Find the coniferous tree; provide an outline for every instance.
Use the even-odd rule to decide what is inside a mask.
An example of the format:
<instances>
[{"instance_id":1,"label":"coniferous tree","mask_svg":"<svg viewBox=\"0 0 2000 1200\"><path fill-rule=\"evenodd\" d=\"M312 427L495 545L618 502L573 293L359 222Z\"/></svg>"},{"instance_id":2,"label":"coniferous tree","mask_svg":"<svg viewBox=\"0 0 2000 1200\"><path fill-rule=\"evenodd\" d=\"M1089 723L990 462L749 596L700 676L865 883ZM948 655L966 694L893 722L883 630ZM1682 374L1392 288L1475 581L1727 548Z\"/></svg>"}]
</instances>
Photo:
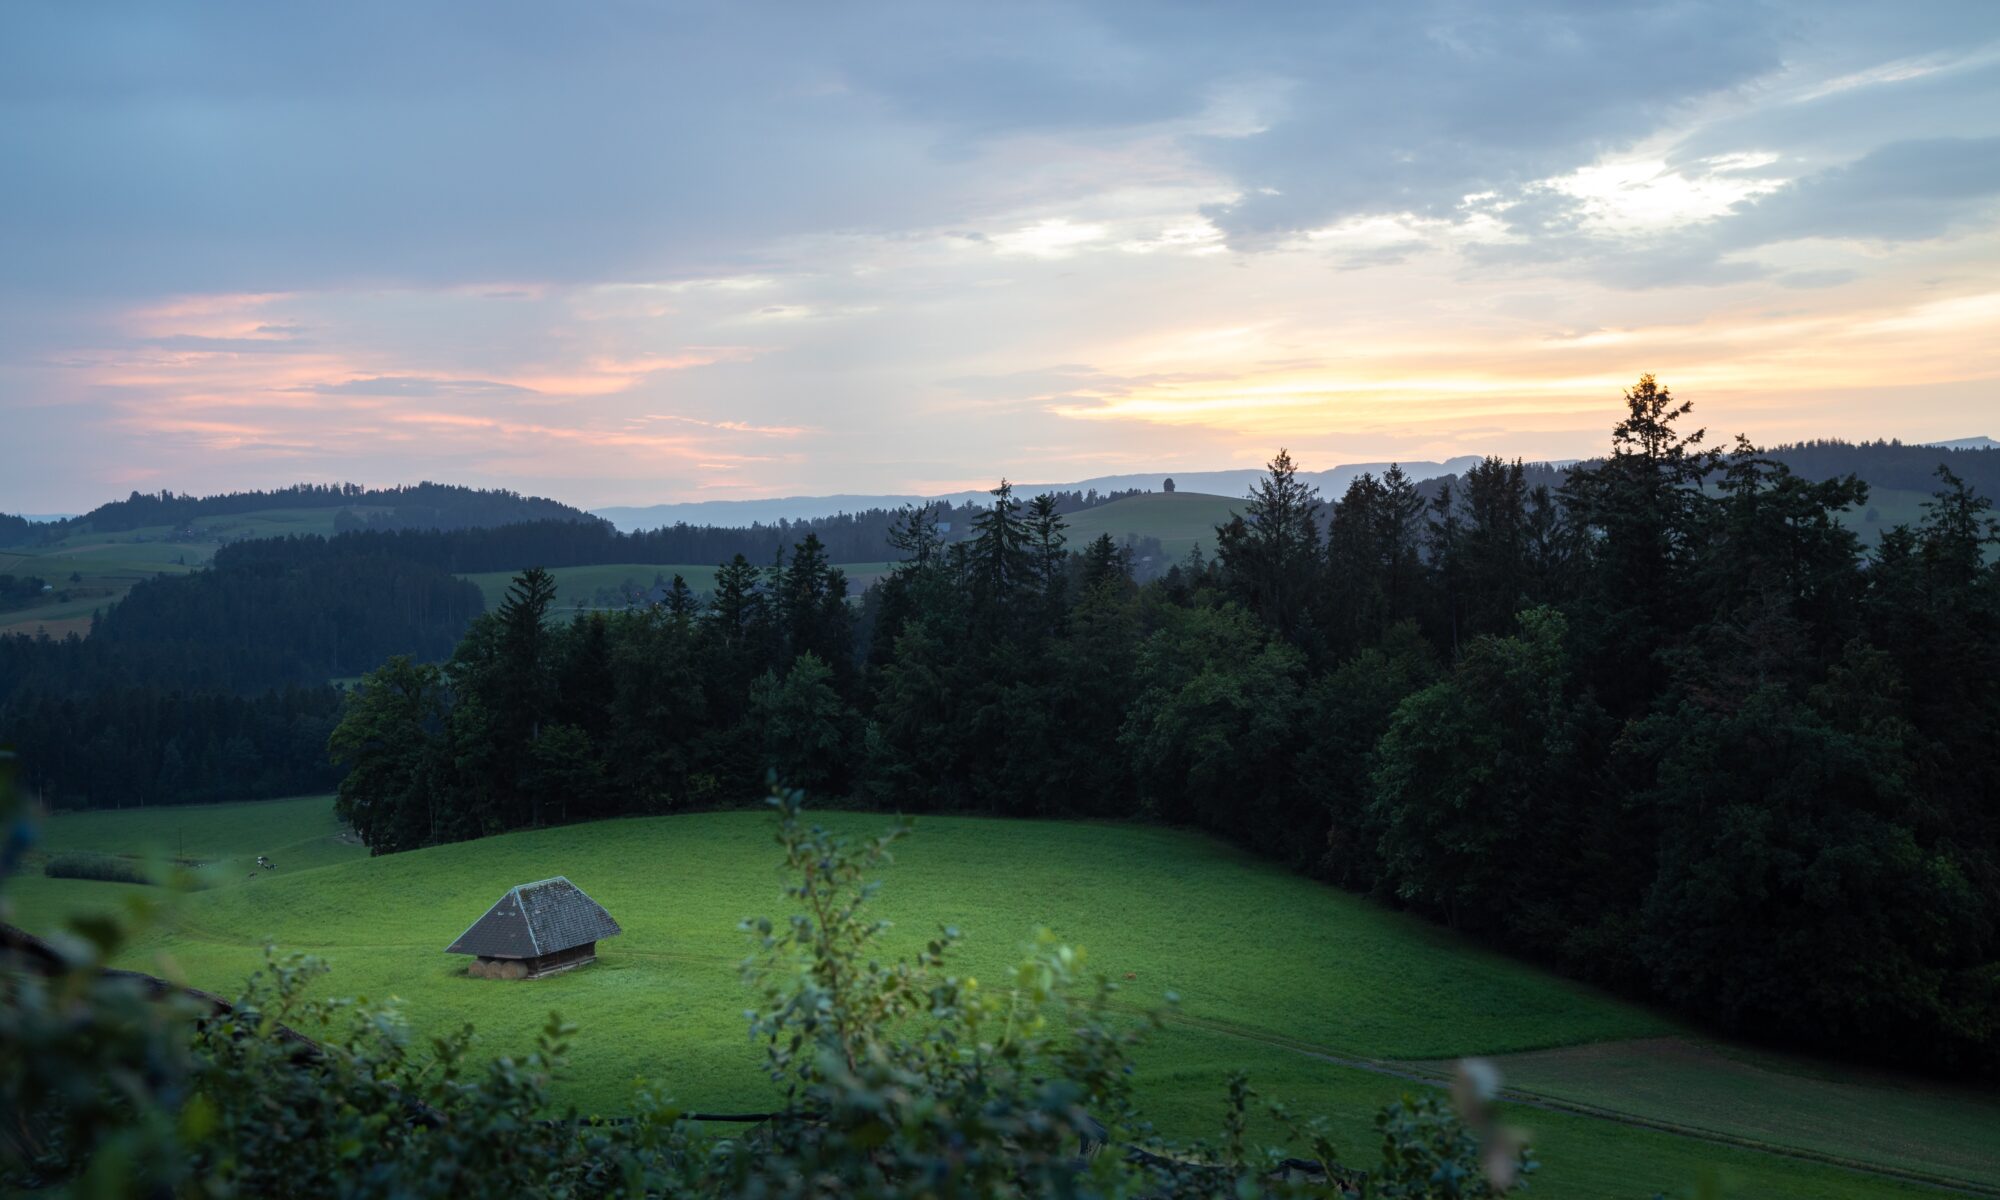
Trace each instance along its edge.
<instances>
[{"instance_id":1,"label":"coniferous tree","mask_svg":"<svg viewBox=\"0 0 2000 1200\"><path fill-rule=\"evenodd\" d=\"M1030 501L1026 519L1028 547L1044 602L1052 608L1060 608L1068 558L1066 525L1052 494L1044 493Z\"/></svg>"},{"instance_id":2,"label":"coniferous tree","mask_svg":"<svg viewBox=\"0 0 2000 1200\"><path fill-rule=\"evenodd\" d=\"M1718 462L1717 452L1700 448L1706 431L1681 432L1678 423L1692 411L1691 402L1678 401L1648 373L1625 393L1626 416L1614 429L1611 456L1571 470L1561 494L1572 520L1591 535L1592 561L1581 630L1601 693L1621 712L1631 712L1658 690L1666 673L1658 651L1686 629L1698 607L1690 598L1689 564L1701 543L1705 498L1701 487Z\"/></svg>"},{"instance_id":3,"label":"coniferous tree","mask_svg":"<svg viewBox=\"0 0 2000 1200\"><path fill-rule=\"evenodd\" d=\"M809 532L795 549L789 564L782 567L773 590L784 631L784 651L794 656L809 655L832 672L843 688L852 674L852 616L847 604L847 582L844 572L828 563L823 545Z\"/></svg>"},{"instance_id":4,"label":"coniferous tree","mask_svg":"<svg viewBox=\"0 0 2000 1200\"><path fill-rule=\"evenodd\" d=\"M1455 658L1460 648L1467 574L1466 531L1450 481L1445 481L1430 502L1425 541L1426 559L1434 582L1431 618L1438 642Z\"/></svg>"},{"instance_id":5,"label":"coniferous tree","mask_svg":"<svg viewBox=\"0 0 2000 1200\"><path fill-rule=\"evenodd\" d=\"M1296 465L1282 448L1269 464L1267 476L1252 486L1244 514L1217 528L1217 555L1231 593L1261 619L1289 640L1303 635L1322 552L1317 517L1319 505L1317 489L1298 480Z\"/></svg>"},{"instance_id":6,"label":"coniferous tree","mask_svg":"<svg viewBox=\"0 0 2000 1200\"><path fill-rule=\"evenodd\" d=\"M969 555L976 593L989 608L1006 609L1022 590L1031 586L1035 578L1035 571L1028 545L1029 532L1021 516L1021 503L1014 498L1011 484L1004 480L991 493L995 500L973 520Z\"/></svg>"},{"instance_id":7,"label":"coniferous tree","mask_svg":"<svg viewBox=\"0 0 2000 1200\"><path fill-rule=\"evenodd\" d=\"M1510 629L1514 615L1530 602L1528 548L1530 520L1529 495L1522 463L1487 457L1465 474L1461 493L1464 510L1460 612L1465 636L1504 633Z\"/></svg>"}]
</instances>

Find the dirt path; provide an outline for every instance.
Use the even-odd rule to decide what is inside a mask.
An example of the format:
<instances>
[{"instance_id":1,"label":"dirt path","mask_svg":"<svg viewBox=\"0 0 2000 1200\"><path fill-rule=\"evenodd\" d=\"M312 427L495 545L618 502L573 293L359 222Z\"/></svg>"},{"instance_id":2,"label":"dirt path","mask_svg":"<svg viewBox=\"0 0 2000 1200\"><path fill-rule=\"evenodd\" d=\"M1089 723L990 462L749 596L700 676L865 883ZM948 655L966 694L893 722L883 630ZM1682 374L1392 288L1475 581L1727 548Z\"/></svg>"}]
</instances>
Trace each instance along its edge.
<instances>
[{"instance_id":1,"label":"dirt path","mask_svg":"<svg viewBox=\"0 0 2000 1200\"><path fill-rule=\"evenodd\" d=\"M1510 1087L1501 1090L1500 1099L1508 1103L1543 1110L1593 1118L1711 1143L1762 1152L1976 1196L2000 1197L2000 1186L1944 1174L1912 1170L1795 1147L1690 1124L1669 1121ZM1442 1065L1428 1069L1416 1063L1401 1063L1349 1056L1326 1048L1209 1019L1168 1012L1162 1015L1166 1023L1276 1047L1328 1064L1431 1086L1449 1086L1452 1070Z\"/></svg>"}]
</instances>

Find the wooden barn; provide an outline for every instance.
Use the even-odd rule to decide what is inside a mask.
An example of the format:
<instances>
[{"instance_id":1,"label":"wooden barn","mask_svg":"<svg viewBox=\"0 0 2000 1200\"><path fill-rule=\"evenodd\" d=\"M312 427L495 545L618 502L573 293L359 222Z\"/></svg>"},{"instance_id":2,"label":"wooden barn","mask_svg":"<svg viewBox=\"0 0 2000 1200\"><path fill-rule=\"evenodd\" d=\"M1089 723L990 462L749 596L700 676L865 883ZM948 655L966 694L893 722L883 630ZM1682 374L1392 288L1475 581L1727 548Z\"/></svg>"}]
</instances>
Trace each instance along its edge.
<instances>
[{"instance_id":1,"label":"wooden barn","mask_svg":"<svg viewBox=\"0 0 2000 1200\"><path fill-rule=\"evenodd\" d=\"M483 978L506 979L540 978L594 961L596 942L622 932L608 912L563 876L512 887L447 948L447 952L475 956L467 973Z\"/></svg>"}]
</instances>

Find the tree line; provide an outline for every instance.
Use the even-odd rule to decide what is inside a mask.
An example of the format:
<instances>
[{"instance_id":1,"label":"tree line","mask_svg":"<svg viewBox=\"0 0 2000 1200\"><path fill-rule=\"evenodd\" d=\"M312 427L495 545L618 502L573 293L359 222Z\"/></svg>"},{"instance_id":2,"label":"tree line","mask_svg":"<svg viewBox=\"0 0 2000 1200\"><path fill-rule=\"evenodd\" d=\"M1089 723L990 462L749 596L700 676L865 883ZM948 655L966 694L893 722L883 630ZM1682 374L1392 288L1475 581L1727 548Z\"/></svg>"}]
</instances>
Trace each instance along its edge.
<instances>
[{"instance_id":1,"label":"tree line","mask_svg":"<svg viewBox=\"0 0 2000 1200\"><path fill-rule=\"evenodd\" d=\"M0 545L50 544L79 533L123 532L155 526L179 526L199 518L236 515L270 509L340 509L335 522L349 528L419 528L452 529L534 520L597 523L600 519L551 499L524 496L506 489L476 489L455 485L426 483L373 489L354 484L300 484L278 489L241 492L202 497L163 490L157 493L132 492L126 500L109 502L77 517L39 524L0 514Z\"/></svg>"},{"instance_id":2,"label":"tree line","mask_svg":"<svg viewBox=\"0 0 2000 1200\"><path fill-rule=\"evenodd\" d=\"M45 580L37 576L28 575L0 574L0 611L23 606L32 601L40 598L47 584Z\"/></svg>"},{"instance_id":3,"label":"tree line","mask_svg":"<svg viewBox=\"0 0 2000 1200\"><path fill-rule=\"evenodd\" d=\"M1891 440L1852 442L1836 439L1817 439L1773 447L1769 454L1808 480L1821 481L1847 474L1863 475L1873 487L1908 491L1929 492L1936 483L1935 471L1941 462L1976 491L1987 496L2000 492L2000 455L1984 449L1946 449Z\"/></svg>"},{"instance_id":4,"label":"tree line","mask_svg":"<svg viewBox=\"0 0 2000 1200\"><path fill-rule=\"evenodd\" d=\"M280 566L225 546L212 570L142 581L120 602L94 620L90 637L0 637L0 735L20 752L29 781L51 805L89 807L201 802L329 790L339 778L324 749L342 708L331 679L358 676L392 654L445 657L484 603L477 587L432 566L349 550L339 539L319 541L310 560Z\"/></svg>"},{"instance_id":5,"label":"tree line","mask_svg":"<svg viewBox=\"0 0 2000 1200\"><path fill-rule=\"evenodd\" d=\"M1111 538L1071 546L1061 512L1000 486L961 539L944 536L936 508L905 509L887 535L900 565L856 605L814 534L767 567L732 558L706 601L679 583L662 606L553 624L547 573L530 569L441 663L392 658L353 694L330 746L344 768L339 808L378 853L550 822L727 803L754 793L767 771L812 790L896 810L1150 819L1194 825L1598 982L1661 998L1726 1029L1990 1074L2000 1062L2000 746L2000 585L1989 504L1946 467L1920 525L1888 531L1868 554L1837 517L1868 495L1852 475L1810 481L1743 440L1724 452L1685 426L1690 409L1648 376L1628 392L1610 457L1573 467L1555 488L1496 458L1430 489L1394 470L1357 479L1329 510L1281 452L1207 559L1198 553L1144 584Z\"/></svg>"},{"instance_id":6,"label":"tree line","mask_svg":"<svg viewBox=\"0 0 2000 1200\"><path fill-rule=\"evenodd\" d=\"M719 564L739 555L760 566L772 562L810 535L832 560L845 563L882 562L896 557L895 530L902 516L899 510L875 508L853 513L735 527L679 524L625 533L599 522L527 521L476 529L349 532L335 539L339 554L372 553L429 564L452 572L471 573L517 570L526 562L549 568L618 564ZM324 552L325 539L306 537L249 541L225 548L241 562L253 558L276 564L302 562ZM983 509L983 505L938 503L930 506L945 539L963 537ZM1068 514L1139 494L1135 491L1100 493L1094 490L1049 494L1057 513Z\"/></svg>"},{"instance_id":7,"label":"tree line","mask_svg":"<svg viewBox=\"0 0 2000 1200\"><path fill-rule=\"evenodd\" d=\"M537 560L563 565L688 561L700 545L773 563L798 536L821 529L882 559L894 553L885 536L892 513L870 512L813 521L738 529L685 527L624 536L598 520L550 520L456 529L383 530L238 541L220 548L208 570L146 580L94 620L88 637L0 636L0 732L19 749L30 778L50 803L70 808L207 802L332 789L340 774L323 752L341 703L329 680L358 676L396 653L434 662L447 658L483 605L478 589L453 573L502 569ZM368 493L350 486L242 494L267 500L429 494L420 488ZM1071 513L1130 493L1056 493L1046 502Z\"/></svg>"}]
</instances>

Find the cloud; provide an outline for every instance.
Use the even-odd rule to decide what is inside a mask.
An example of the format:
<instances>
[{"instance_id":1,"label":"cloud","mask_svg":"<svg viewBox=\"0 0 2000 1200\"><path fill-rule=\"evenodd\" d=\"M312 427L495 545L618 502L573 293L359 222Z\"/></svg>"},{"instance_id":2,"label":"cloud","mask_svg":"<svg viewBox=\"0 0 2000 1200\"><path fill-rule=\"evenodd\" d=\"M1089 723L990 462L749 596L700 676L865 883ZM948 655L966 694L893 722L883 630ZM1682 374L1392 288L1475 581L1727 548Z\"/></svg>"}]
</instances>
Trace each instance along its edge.
<instances>
[{"instance_id":1,"label":"cloud","mask_svg":"<svg viewBox=\"0 0 2000 1200\"><path fill-rule=\"evenodd\" d=\"M315 383L297 389L327 395L430 397L449 396L475 398L541 395L535 389L487 380L441 378L418 376L376 376L355 378L333 383Z\"/></svg>"},{"instance_id":2,"label":"cloud","mask_svg":"<svg viewBox=\"0 0 2000 1200\"><path fill-rule=\"evenodd\" d=\"M635 424L647 422L664 422L686 424L708 429L775 437L795 437L814 431L807 427L798 425L763 425L735 420L713 421L677 414L646 414L635 419Z\"/></svg>"},{"instance_id":3,"label":"cloud","mask_svg":"<svg viewBox=\"0 0 2000 1200\"><path fill-rule=\"evenodd\" d=\"M1429 448L1567 456L1592 446L1488 443L1495 425L1571 438L1599 398L1645 368L1695 388L1799 378L1801 346L1851 380L1894 372L1956 405L1996 368L1978 339L2000 253L1993 171L2000 153L2000 6L1985 0L1894 6L1836 0L1525 0L1502 9L1468 0L1270 6L1255 13L1186 0L762 11L609 1L577 10L518 0L459 6L144 5L0 7L0 417L46 451L0 479L39 508L82 508L157 456L146 415L191 452L173 467L244 486L299 477L525 479L589 502L716 487L878 491L928 480L1089 475L1095 462L1261 461L1285 427ZM769 479L755 469L772 449L796 453Z\"/></svg>"},{"instance_id":4,"label":"cloud","mask_svg":"<svg viewBox=\"0 0 2000 1200\"><path fill-rule=\"evenodd\" d=\"M1784 287L1796 289L1815 289L1839 286L1859 278L1859 272L1850 269L1830 268L1824 269L1791 271L1775 276L1773 281Z\"/></svg>"},{"instance_id":5,"label":"cloud","mask_svg":"<svg viewBox=\"0 0 2000 1200\"><path fill-rule=\"evenodd\" d=\"M1935 238L1990 214L2000 194L2000 136L1977 138L1935 138L1898 141L1872 150L1852 163L1811 174L1762 197L1740 203L1717 231L1718 244L1736 247L1754 247L1807 238L1843 238L1898 242Z\"/></svg>"},{"instance_id":6,"label":"cloud","mask_svg":"<svg viewBox=\"0 0 2000 1200\"><path fill-rule=\"evenodd\" d=\"M1906 140L1879 147L1848 163L1818 171L1740 201L1712 219L1653 231L1609 231L1588 222L1583 201L1537 188L1499 213L1509 238L1468 248L1468 258L1476 264L1506 266L1561 264L1583 272L1596 281L1617 287L1714 286L1768 278L1788 288L1821 288L1855 279L1851 267L1821 267L1780 272L1755 256L1760 251L1813 238L1896 244L1935 239L1966 228L1989 228L2000 199L2000 137Z\"/></svg>"},{"instance_id":7,"label":"cloud","mask_svg":"<svg viewBox=\"0 0 2000 1200\"><path fill-rule=\"evenodd\" d=\"M611 4L582 15L521 1L480 6L475 37L452 6L386 11L241 3L177 10L132 3L114 20L84 20L67 8L10 7L0 19L0 152L28 185L0 192L0 252L16 285L58 290L263 290L355 285L642 279L753 266L773 240L829 229L967 228L1027 198L1056 201L1134 180L1201 180L1238 197L1207 212L1239 249L1365 212L1448 213L1466 192L1527 185L1647 133L1677 105L1742 83L1778 63L1780 16L1733 0L1618 6L1539 0L1498 13L1454 0L1273 10L1253 25L1229 10L1193 3L791 12L783 23L726 6L693 18L650 6ZM1672 69L1612 70L1637 55Z\"/></svg>"},{"instance_id":8,"label":"cloud","mask_svg":"<svg viewBox=\"0 0 2000 1200\"><path fill-rule=\"evenodd\" d=\"M1446 3L1418 4L1399 9L1338 8L1350 21L1292 41L1279 60L1289 65L1292 86L1266 128L1242 137L1207 139L1200 152L1244 189L1236 200L1204 210L1239 249L1256 249L1355 216L1390 212L1453 219L1466 196L1489 191L1510 196L1652 134L1682 106L1748 83L1780 63L1780 18L1764 5L1692 3L1645 7L1537 4L1495 9ZM1659 64L1625 70L1617 64Z\"/></svg>"},{"instance_id":9,"label":"cloud","mask_svg":"<svg viewBox=\"0 0 2000 1200\"><path fill-rule=\"evenodd\" d=\"M1413 256L1430 249L1430 243L1419 239L1407 239L1369 247L1339 252L1333 256L1337 270L1358 270L1401 265Z\"/></svg>"},{"instance_id":10,"label":"cloud","mask_svg":"<svg viewBox=\"0 0 2000 1200\"><path fill-rule=\"evenodd\" d=\"M189 334L175 334L163 336L137 339L135 344L169 350L197 353L264 354L293 354L311 351L311 343L287 337L217 337Z\"/></svg>"}]
</instances>

